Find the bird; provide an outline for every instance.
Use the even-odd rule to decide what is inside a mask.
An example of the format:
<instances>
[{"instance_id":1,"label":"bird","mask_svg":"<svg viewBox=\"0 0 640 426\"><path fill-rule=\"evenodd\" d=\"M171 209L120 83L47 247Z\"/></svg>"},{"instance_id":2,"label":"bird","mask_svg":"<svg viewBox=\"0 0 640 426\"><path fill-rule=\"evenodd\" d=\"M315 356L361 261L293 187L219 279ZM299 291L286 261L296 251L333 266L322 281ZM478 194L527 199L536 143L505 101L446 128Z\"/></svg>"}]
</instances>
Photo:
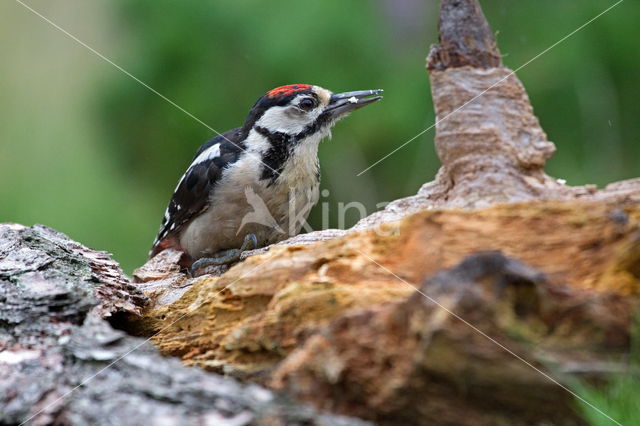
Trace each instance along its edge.
<instances>
[{"instance_id":1,"label":"bird","mask_svg":"<svg viewBox=\"0 0 640 426\"><path fill-rule=\"evenodd\" d=\"M320 171L318 148L321 140L330 136L335 123L353 111L381 99L382 89L334 93L317 85L303 84L289 84L268 91L258 99L250 110L242 126L218 135L200 146L186 171L179 181L168 204L160 228L149 255L150 259L164 250L170 248L183 252L181 265L186 267L194 274L202 267L228 264L238 261L242 252L276 243L299 233L311 209L319 200Z\"/></svg>"}]
</instances>

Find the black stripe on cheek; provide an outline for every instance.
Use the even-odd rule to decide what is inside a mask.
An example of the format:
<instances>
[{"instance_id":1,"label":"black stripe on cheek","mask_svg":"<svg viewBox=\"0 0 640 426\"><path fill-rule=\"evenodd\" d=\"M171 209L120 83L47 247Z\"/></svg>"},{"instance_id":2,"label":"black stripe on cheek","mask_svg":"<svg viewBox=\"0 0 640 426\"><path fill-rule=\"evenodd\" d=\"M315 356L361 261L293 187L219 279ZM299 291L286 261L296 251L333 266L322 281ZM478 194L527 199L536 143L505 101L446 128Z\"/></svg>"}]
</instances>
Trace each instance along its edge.
<instances>
[{"instance_id":1,"label":"black stripe on cheek","mask_svg":"<svg viewBox=\"0 0 640 426\"><path fill-rule=\"evenodd\" d=\"M326 125L327 125L331 118L331 113L325 112L318 116L314 122L310 124L301 132L295 135L295 139L299 141L304 139L311 135L312 135L319 131Z\"/></svg>"},{"instance_id":2,"label":"black stripe on cheek","mask_svg":"<svg viewBox=\"0 0 640 426\"><path fill-rule=\"evenodd\" d=\"M273 131L260 126L255 126L254 129L261 135L267 138L270 144L270 147L262 159L263 165L261 177L262 180L268 179L271 186L280 175L295 146L299 142L321 130L331 119L331 113L322 113L314 122L310 124L300 133L292 135L281 132Z\"/></svg>"},{"instance_id":3,"label":"black stripe on cheek","mask_svg":"<svg viewBox=\"0 0 640 426\"><path fill-rule=\"evenodd\" d=\"M270 144L270 147L265 154L262 159L263 164L261 176L261 180L269 180L269 186L273 184L280 175L287 161L291 154L293 146L293 137L283 132L273 132L261 126L257 126L253 128L261 135L267 138Z\"/></svg>"}]
</instances>

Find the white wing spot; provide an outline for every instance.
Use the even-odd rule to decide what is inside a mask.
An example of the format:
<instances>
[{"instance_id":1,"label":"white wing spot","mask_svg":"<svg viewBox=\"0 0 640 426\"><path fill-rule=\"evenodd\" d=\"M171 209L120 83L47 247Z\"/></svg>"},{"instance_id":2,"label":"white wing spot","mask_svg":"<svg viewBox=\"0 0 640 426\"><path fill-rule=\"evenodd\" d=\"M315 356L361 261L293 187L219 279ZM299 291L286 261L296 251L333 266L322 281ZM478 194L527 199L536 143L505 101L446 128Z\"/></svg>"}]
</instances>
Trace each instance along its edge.
<instances>
[{"instance_id":1,"label":"white wing spot","mask_svg":"<svg viewBox=\"0 0 640 426\"><path fill-rule=\"evenodd\" d=\"M196 165L205 161L210 160L219 156L220 156L220 144L216 143L210 147L205 150L196 157L178 183L174 191L175 193L187 175L189 170Z\"/></svg>"},{"instance_id":2,"label":"white wing spot","mask_svg":"<svg viewBox=\"0 0 640 426\"><path fill-rule=\"evenodd\" d=\"M201 153L192 163L191 167L202 162L218 157L220 154L220 144L216 143Z\"/></svg>"}]
</instances>

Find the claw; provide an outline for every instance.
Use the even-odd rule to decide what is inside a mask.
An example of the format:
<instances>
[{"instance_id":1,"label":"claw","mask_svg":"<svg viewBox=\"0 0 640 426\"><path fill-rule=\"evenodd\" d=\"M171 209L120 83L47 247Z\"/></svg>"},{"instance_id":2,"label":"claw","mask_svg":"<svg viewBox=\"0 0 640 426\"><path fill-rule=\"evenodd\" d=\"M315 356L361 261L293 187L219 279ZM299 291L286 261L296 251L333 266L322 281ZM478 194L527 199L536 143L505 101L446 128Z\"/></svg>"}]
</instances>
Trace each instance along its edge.
<instances>
[{"instance_id":1,"label":"claw","mask_svg":"<svg viewBox=\"0 0 640 426\"><path fill-rule=\"evenodd\" d=\"M242 245L239 249L233 249L224 251L220 256L207 258L201 258L194 262L189 269L192 276L195 276L197 271L201 268L211 266L219 266L229 264L238 261L244 251L252 250L258 248L258 241L255 234L247 234L244 238Z\"/></svg>"},{"instance_id":2,"label":"claw","mask_svg":"<svg viewBox=\"0 0 640 426\"><path fill-rule=\"evenodd\" d=\"M256 235L252 233L245 235L240 251L242 252L256 249L258 246L258 241Z\"/></svg>"}]
</instances>

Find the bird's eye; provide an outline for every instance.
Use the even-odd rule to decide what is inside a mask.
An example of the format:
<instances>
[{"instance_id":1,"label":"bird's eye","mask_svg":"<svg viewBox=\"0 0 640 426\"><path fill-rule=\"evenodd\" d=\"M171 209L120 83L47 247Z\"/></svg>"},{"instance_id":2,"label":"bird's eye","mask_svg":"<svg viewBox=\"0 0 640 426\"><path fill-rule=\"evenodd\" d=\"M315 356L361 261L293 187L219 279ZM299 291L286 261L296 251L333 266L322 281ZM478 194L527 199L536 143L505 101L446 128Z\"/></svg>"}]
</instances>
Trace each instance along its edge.
<instances>
[{"instance_id":1,"label":"bird's eye","mask_svg":"<svg viewBox=\"0 0 640 426\"><path fill-rule=\"evenodd\" d=\"M308 111L312 109L316 106L316 101L312 98L304 98L299 102L298 107L304 111Z\"/></svg>"}]
</instances>

